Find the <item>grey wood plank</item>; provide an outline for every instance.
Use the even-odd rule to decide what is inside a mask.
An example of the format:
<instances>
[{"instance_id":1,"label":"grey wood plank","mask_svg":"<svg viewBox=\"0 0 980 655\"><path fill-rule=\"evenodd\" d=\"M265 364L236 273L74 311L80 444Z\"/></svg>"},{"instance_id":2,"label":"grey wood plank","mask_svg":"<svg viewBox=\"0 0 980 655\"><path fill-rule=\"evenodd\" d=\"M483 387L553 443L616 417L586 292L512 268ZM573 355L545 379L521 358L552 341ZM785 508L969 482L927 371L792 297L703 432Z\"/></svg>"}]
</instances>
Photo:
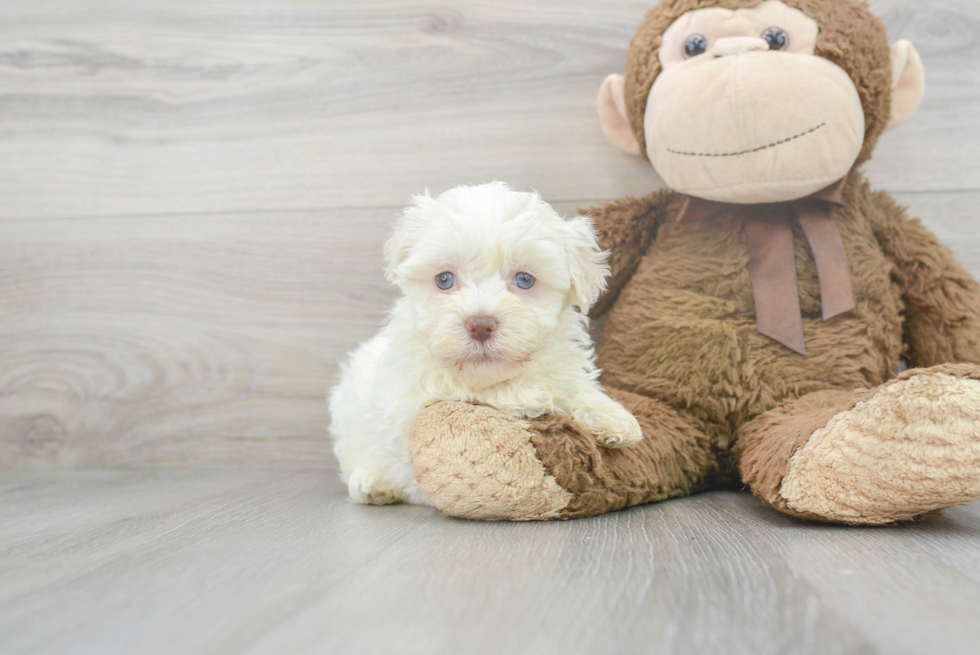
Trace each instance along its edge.
<instances>
[{"instance_id":1,"label":"grey wood plank","mask_svg":"<svg viewBox=\"0 0 980 655\"><path fill-rule=\"evenodd\" d=\"M379 526L368 513L358 512L344 500L335 477L322 471L304 473L213 472L83 472L54 478L25 473L3 473L21 486L39 480L48 488L10 516L9 504L4 503L0 545L0 606L0 650L6 653L77 652L238 652L263 631L303 605L309 589L330 589L340 577L352 575L408 534L424 528L436 515L424 508L398 507ZM12 549L5 543L12 539L18 542Z\"/></svg>"},{"instance_id":2,"label":"grey wood plank","mask_svg":"<svg viewBox=\"0 0 980 655\"><path fill-rule=\"evenodd\" d=\"M980 634L975 612L980 583L980 503L950 510L944 518L899 528L859 529L798 522L769 511L748 495L718 492L568 523L494 524L457 521L423 507L364 507L348 504L335 477L322 472L228 471L0 472L0 651L7 653L239 653L444 653L724 652L733 654L970 652Z\"/></svg>"},{"instance_id":3,"label":"grey wood plank","mask_svg":"<svg viewBox=\"0 0 980 655\"><path fill-rule=\"evenodd\" d=\"M347 352L375 332L397 292L382 276L381 247L397 208L247 214L0 221L0 289L4 318L0 325L0 467L179 467L222 465L290 467L333 466L325 431L329 421L324 396ZM980 277L980 229L974 219L980 193L898 194L914 215L921 215L974 274ZM594 201L556 203L567 215Z\"/></svg>"},{"instance_id":4,"label":"grey wood plank","mask_svg":"<svg viewBox=\"0 0 980 655\"><path fill-rule=\"evenodd\" d=\"M706 501L727 509L729 519L740 524L750 540L761 539L785 554L792 571L813 586L815 593L846 615L873 644L888 644L883 652L913 655L936 652L964 655L976 653L980 627L980 517L977 512L978 503L946 510L943 517L922 523L881 529L811 524L770 512L744 495L713 495Z\"/></svg>"},{"instance_id":5,"label":"grey wood plank","mask_svg":"<svg viewBox=\"0 0 980 655\"><path fill-rule=\"evenodd\" d=\"M926 3L903 0L871 0L869 4L884 21L893 40L904 38L911 40L921 54L926 71L926 93L919 113L908 123L885 135L866 169L875 186L896 192L977 189L980 182L980 170L975 162L959 161L969 168L957 177L950 168L939 163L943 156L938 150L931 150L939 144L959 153L950 155L952 161L966 154L961 151L973 148L965 144L980 144L980 132L975 121L980 118L980 74L957 70L950 57L952 51L961 47L967 50L980 47L976 22L980 19L980 5L970 0L939 0Z\"/></svg>"},{"instance_id":6,"label":"grey wood plank","mask_svg":"<svg viewBox=\"0 0 980 655\"><path fill-rule=\"evenodd\" d=\"M661 185L647 165L613 151L598 129L594 96L605 74L622 70L629 40L650 0L616 0L602 3L539 1L428 3L375 0L305 1L126 2L119 0L4 2L0 12L0 217L52 217L353 207L401 204L407 195L425 188L501 179L538 188L548 199L607 198L646 192ZM909 36L918 43L929 71L929 91L919 117L883 141L869 170L879 186L902 191L980 189L980 125L980 73L972 63L980 56L980 10L973 0L947 0L925 4L912 0L880 0L872 4L885 17L895 38Z\"/></svg>"},{"instance_id":7,"label":"grey wood plank","mask_svg":"<svg viewBox=\"0 0 980 655\"><path fill-rule=\"evenodd\" d=\"M377 329L395 291L381 275L381 245L394 211L385 209L250 216L203 216L148 218L0 221L0 288L5 318L0 324L0 466L134 467L147 465L170 467L222 464L330 466L325 393L334 379L338 360Z\"/></svg>"},{"instance_id":8,"label":"grey wood plank","mask_svg":"<svg viewBox=\"0 0 980 655\"><path fill-rule=\"evenodd\" d=\"M466 522L452 523L446 531L419 533L418 539L406 540L382 562L326 592L247 651L253 653L302 652L382 653L389 649L391 633L405 636L399 652L656 653L847 653L872 652L872 646L848 619L823 603L809 585L794 577L780 555L761 540L747 539L705 508L701 499L686 499L580 522L489 526ZM384 631L360 630L358 616L377 615ZM414 582L410 572L418 568L435 578ZM329 634L320 628L326 616L338 622Z\"/></svg>"}]
</instances>

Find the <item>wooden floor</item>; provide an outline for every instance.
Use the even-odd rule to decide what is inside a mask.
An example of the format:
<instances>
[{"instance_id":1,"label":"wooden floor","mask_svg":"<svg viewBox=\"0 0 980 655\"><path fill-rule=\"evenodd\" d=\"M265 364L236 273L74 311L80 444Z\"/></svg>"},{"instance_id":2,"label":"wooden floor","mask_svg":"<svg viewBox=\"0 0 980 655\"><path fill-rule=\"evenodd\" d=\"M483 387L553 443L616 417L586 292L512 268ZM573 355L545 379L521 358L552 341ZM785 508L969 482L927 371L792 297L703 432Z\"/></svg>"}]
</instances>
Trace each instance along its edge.
<instances>
[{"instance_id":1,"label":"wooden floor","mask_svg":"<svg viewBox=\"0 0 980 655\"><path fill-rule=\"evenodd\" d=\"M627 44L650 0L206 0L4 0L0 5L0 654L285 653L477 653L974 654L980 651L980 504L951 509L941 520L885 530L809 525L767 511L746 494L709 494L570 523L488 524L453 521L425 507L362 508L347 504L329 453L325 396L344 354L374 331L395 294L381 274L381 244L394 216L413 193L496 179L539 192L563 210L662 187L650 167L607 146L595 118L595 94L605 74L622 71ZM968 0L871 0L894 37L914 40L927 68L927 95L917 118L882 140L866 171L872 182L908 205L980 277L980 2Z\"/></svg>"},{"instance_id":2,"label":"wooden floor","mask_svg":"<svg viewBox=\"0 0 980 655\"><path fill-rule=\"evenodd\" d=\"M0 474L0 647L3 654L120 653L430 654L435 653L718 653L762 655L861 653L975 655L980 638L980 504L956 508L930 523L891 528L854 528L805 524L769 511L747 494L719 492L579 521L523 524L460 522L423 507L359 507L347 503L334 476L320 471L238 471L9 472Z\"/></svg>"}]
</instances>

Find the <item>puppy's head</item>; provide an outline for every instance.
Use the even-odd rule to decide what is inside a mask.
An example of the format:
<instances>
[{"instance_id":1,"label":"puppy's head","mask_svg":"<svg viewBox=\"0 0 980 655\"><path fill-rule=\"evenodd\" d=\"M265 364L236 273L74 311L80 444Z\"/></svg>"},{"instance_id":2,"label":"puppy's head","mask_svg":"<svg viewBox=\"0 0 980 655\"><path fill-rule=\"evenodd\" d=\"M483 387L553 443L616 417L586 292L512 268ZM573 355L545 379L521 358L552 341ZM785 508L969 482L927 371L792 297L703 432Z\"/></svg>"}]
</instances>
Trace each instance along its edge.
<instances>
[{"instance_id":1,"label":"puppy's head","mask_svg":"<svg viewBox=\"0 0 980 655\"><path fill-rule=\"evenodd\" d=\"M547 342L573 305L585 314L604 288L608 270L589 218L563 219L536 194L515 192L499 182L479 186L457 187L434 199L427 194L416 197L400 218L385 248L388 278L404 291L412 309L414 325L437 360L465 375L472 382L490 383L507 378L509 372L531 359Z\"/></svg>"}]
</instances>

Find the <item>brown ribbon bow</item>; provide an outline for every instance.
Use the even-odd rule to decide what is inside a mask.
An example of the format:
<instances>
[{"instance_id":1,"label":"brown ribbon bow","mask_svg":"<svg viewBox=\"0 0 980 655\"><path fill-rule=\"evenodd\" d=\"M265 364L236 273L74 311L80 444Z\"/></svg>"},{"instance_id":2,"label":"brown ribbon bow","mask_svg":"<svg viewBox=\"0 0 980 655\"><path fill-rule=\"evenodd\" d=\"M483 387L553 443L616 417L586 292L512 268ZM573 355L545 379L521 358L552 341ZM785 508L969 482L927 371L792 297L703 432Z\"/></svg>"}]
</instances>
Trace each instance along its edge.
<instances>
[{"instance_id":1,"label":"brown ribbon bow","mask_svg":"<svg viewBox=\"0 0 980 655\"><path fill-rule=\"evenodd\" d=\"M737 211L745 216L745 227L750 249L750 272L759 331L802 355L806 354L795 262L792 225L794 219L800 224L806 236L817 267L820 288L823 320L828 320L855 308L850 272L841 236L831 214L831 205L844 206L843 190L847 182L846 178L804 199L774 204L737 205L689 197L678 216L678 222L685 223L709 219L723 213Z\"/></svg>"}]
</instances>

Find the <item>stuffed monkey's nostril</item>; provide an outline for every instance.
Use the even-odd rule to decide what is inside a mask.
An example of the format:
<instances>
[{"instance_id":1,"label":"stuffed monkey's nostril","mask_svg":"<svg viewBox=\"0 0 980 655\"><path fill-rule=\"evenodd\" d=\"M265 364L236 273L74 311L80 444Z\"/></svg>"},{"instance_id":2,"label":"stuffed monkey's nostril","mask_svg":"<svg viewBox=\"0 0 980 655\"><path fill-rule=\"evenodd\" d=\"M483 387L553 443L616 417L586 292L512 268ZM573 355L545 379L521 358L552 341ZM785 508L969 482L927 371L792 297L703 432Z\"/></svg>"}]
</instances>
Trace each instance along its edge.
<instances>
[{"instance_id":1,"label":"stuffed monkey's nostril","mask_svg":"<svg viewBox=\"0 0 980 655\"><path fill-rule=\"evenodd\" d=\"M498 323L494 318L487 316L473 316L466 320L465 325L470 337L480 342L484 342L490 339L497 328Z\"/></svg>"}]
</instances>

